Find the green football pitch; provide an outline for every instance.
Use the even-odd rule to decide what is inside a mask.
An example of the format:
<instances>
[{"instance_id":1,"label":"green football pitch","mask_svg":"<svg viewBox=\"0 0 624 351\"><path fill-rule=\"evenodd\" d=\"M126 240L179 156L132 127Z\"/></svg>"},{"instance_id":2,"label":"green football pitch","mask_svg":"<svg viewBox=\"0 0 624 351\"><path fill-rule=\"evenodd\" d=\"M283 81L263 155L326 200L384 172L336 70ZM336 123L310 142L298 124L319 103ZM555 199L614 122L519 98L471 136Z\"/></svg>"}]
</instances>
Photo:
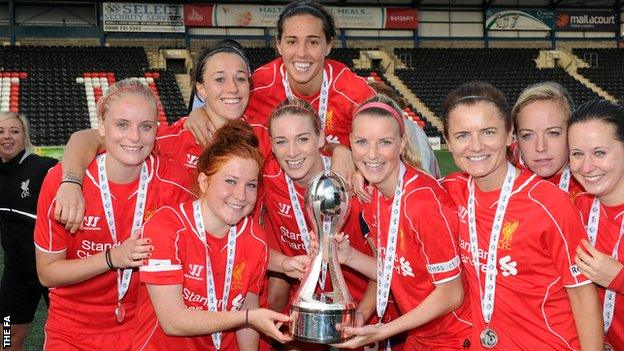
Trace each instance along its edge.
<instances>
[{"instance_id":1,"label":"green football pitch","mask_svg":"<svg viewBox=\"0 0 624 351\"><path fill-rule=\"evenodd\" d=\"M42 299L39 305L34 321L31 325L29 333L26 342L26 351L37 351L42 349L44 338L43 328L47 314L46 306ZM443 175L444 175L457 170L450 153L446 150L436 151L436 155ZM0 266L3 270L3 253L0 248Z\"/></svg>"}]
</instances>

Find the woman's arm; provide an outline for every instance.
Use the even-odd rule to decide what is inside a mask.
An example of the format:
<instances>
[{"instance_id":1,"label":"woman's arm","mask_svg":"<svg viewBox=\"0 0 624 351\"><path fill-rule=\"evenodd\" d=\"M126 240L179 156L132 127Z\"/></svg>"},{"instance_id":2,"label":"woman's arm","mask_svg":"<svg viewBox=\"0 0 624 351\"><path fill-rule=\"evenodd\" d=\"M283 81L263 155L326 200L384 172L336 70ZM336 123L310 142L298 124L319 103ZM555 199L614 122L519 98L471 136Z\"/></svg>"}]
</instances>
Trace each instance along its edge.
<instances>
[{"instance_id":1,"label":"woman's arm","mask_svg":"<svg viewBox=\"0 0 624 351\"><path fill-rule=\"evenodd\" d=\"M238 345L240 351L257 351L258 349L259 336L258 332L248 326L247 326L236 331L236 337ZM255 309L259 307L259 299L257 294L247 293L243 304L241 309L242 311Z\"/></svg>"},{"instance_id":2,"label":"woman's arm","mask_svg":"<svg viewBox=\"0 0 624 351\"><path fill-rule=\"evenodd\" d=\"M104 273L110 270L105 257L105 252L101 252L84 259L66 259L66 251L54 253L46 252L36 249L36 262L39 279L42 285L49 287L56 287L79 283ZM136 232L119 246L110 249L111 258L113 266L117 268L131 268L143 265L143 260L149 257L150 253L153 249L149 239L138 239L139 232Z\"/></svg>"},{"instance_id":3,"label":"woman's arm","mask_svg":"<svg viewBox=\"0 0 624 351\"><path fill-rule=\"evenodd\" d=\"M269 274L268 284L268 306L271 310L280 312L284 310L289 301L291 284L287 280L277 275L273 274Z\"/></svg>"},{"instance_id":4,"label":"woman's arm","mask_svg":"<svg viewBox=\"0 0 624 351\"><path fill-rule=\"evenodd\" d=\"M304 255L294 256L287 256L277 250L269 249L269 258L267 270L273 272L286 274L287 276L298 279L301 279L306 272L310 263L310 258Z\"/></svg>"},{"instance_id":5,"label":"woman's arm","mask_svg":"<svg viewBox=\"0 0 624 351\"><path fill-rule=\"evenodd\" d=\"M603 350L604 338L604 334L602 312L599 302L595 285L590 283L572 288L566 288L567 293L569 298L582 350L586 351L591 350L599 351Z\"/></svg>"},{"instance_id":6,"label":"woman's arm","mask_svg":"<svg viewBox=\"0 0 624 351\"><path fill-rule=\"evenodd\" d=\"M344 232L333 236L336 244L339 263L349 266L372 280L376 281L377 275L376 258L367 255L352 247L345 238Z\"/></svg>"},{"instance_id":7,"label":"woman's arm","mask_svg":"<svg viewBox=\"0 0 624 351\"><path fill-rule=\"evenodd\" d=\"M244 311L205 311L186 308L182 296L182 285L161 285L147 284L147 289L158 320L165 334L172 336L191 336L204 335L226 330L245 327L247 322L255 329L283 343L292 340L289 336L280 332L276 324L289 322L289 317L267 309L256 309Z\"/></svg>"},{"instance_id":8,"label":"woman's arm","mask_svg":"<svg viewBox=\"0 0 624 351\"><path fill-rule=\"evenodd\" d=\"M75 132L72 134L65 148L61 163L63 172L62 180L71 182L62 182L57 190L54 214L54 219L66 225L64 228L74 234L82 225L85 208L85 204L81 186L86 170L90 163L95 157L99 149L103 147L104 143L96 129L89 129Z\"/></svg>"},{"instance_id":9,"label":"woman's arm","mask_svg":"<svg viewBox=\"0 0 624 351\"><path fill-rule=\"evenodd\" d=\"M386 339L394 335L416 328L429 322L456 309L463 303L464 293L461 277L458 277L450 281L444 283L436 284L435 289L416 307L406 314L395 320L387 324L368 325L363 327L355 328L345 328L346 335L354 335L355 337L344 343L332 346L339 348L357 348L377 341Z\"/></svg>"},{"instance_id":10,"label":"woman's arm","mask_svg":"<svg viewBox=\"0 0 624 351\"><path fill-rule=\"evenodd\" d=\"M184 124L184 128L190 131L198 143L204 146L208 145L212 139L212 135L217 130L210 120L209 116L204 108L194 108L188 116Z\"/></svg>"}]
</instances>

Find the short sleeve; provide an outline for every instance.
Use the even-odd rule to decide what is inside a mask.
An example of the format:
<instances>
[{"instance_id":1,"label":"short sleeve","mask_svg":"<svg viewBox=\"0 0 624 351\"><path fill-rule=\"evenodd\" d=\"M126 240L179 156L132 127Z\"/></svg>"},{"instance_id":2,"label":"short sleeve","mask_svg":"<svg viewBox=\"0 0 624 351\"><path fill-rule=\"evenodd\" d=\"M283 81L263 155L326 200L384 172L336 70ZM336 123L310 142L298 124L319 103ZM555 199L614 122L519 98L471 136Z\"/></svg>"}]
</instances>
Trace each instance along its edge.
<instances>
[{"instance_id":1,"label":"short sleeve","mask_svg":"<svg viewBox=\"0 0 624 351\"><path fill-rule=\"evenodd\" d=\"M69 234L61 224L54 219L55 196L60 183L61 173L61 167L60 164L52 168L48 173L44 179L37 204L37 216L34 234L34 241L36 248L43 252L52 253L57 253L67 249L69 242Z\"/></svg>"},{"instance_id":2,"label":"short sleeve","mask_svg":"<svg viewBox=\"0 0 624 351\"><path fill-rule=\"evenodd\" d=\"M150 238L154 249L147 265L140 268L140 281L147 284L167 285L182 284L183 280L182 262L180 258L180 254L179 249L181 237L186 229L181 219L173 208L167 206L160 209L143 225L142 238Z\"/></svg>"},{"instance_id":3,"label":"short sleeve","mask_svg":"<svg viewBox=\"0 0 624 351\"><path fill-rule=\"evenodd\" d=\"M448 205L450 201L447 194L440 190L436 191L428 186L411 191L405 198L403 204L404 208L403 212L413 232L414 247L420 247L420 253L423 257L426 270L432 283L439 284L452 280L460 274L460 263L456 243L456 239L458 228L458 222L456 211Z\"/></svg>"}]
</instances>

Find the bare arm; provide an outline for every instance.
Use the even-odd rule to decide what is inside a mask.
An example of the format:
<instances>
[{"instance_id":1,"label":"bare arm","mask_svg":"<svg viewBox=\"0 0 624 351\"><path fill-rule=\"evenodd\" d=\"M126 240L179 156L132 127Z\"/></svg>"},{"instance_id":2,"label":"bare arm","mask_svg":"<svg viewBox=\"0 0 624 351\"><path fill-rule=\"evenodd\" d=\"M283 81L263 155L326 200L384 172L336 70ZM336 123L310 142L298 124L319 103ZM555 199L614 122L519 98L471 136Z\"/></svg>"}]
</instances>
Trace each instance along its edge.
<instances>
[{"instance_id":1,"label":"bare arm","mask_svg":"<svg viewBox=\"0 0 624 351\"><path fill-rule=\"evenodd\" d=\"M257 331L250 327L246 327L236 331L236 337L238 345L240 351L255 351L258 349L259 335ZM259 298L257 294L247 293L241 310L245 311L255 309L259 307Z\"/></svg>"},{"instance_id":2,"label":"bare arm","mask_svg":"<svg viewBox=\"0 0 624 351\"><path fill-rule=\"evenodd\" d=\"M247 316L249 324L255 329L281 342L289 342L290 338L278 330L277 324L288 322L290 317L267 309L255 309L247 311L205 311L186 308L182 296L182 285L159 285L147 284L147 289L158 320L165 334L172 336L191 336L211 334L216 332L245 327L245 321Z\"/></svg>"},{"instance_id":3,"label":"bare arm","mask_svg":"<svg viewBox=\"0 0 624 351\"><path fill-rule=\"evenodd\" d=\"M345 328L345 332L349 335L354 335L355 337L344 343L333 346L339 348L354 348L369 344L418 327L452 311L460 306L463 301L464 293L461 278L458 277L448 282L437 284L435 288L418 306L399 318L387 324L369 325L358 328Z\"/></svg>"},{"instance_id":4,"label":"bare arm","mask_svg":"<svg viewBox=\"0 0 624 351\"><path fill-rule=\"evenodd\" d=\"M594 284L587 284L580 286L566 289L571 305L575 323L581 345L581 349L585 351L590 350L598 351L603 350L604 336L602 310L598 298L596 288Z\"/></svg>"},{"instance_id":5,"label":"bare arm","mask_svg":"<svg viewBox=\"0 0 624 351\"><path fill-rule=\"evenodd\" d=\"M208 145L212 139L212 135L216 130L215 126L212 123L205 109L203 108L196 108L192 110L184 124L184 128L188 130L192 133L194 137L197 142L204 146Z\"/></svg>"},{"instance_id":6,"label":"bare arm","mask_svg":"<svg viewBox=\"0 0 624 351\"><path fill-rule=\"evenodd\" d=\"M366 276L370 279L376 281L377 275L376 258L367 255L353 248L344 237L344 233L335 235L334 239L337 245L337 251L339 262L352 268Z\"/></svg>"},{"instance_id":7,"label":"bare arm","mask_svg":"<svg viewBox=\"0 0 624 351\"><path fill-rule=\"evenodd\" d=\"M288 281L274 274L269 274L268 285L268 305L270 309L279 312L283 311L289 301L290 294L290 290L291 286Z\"/></svg>"},{"instance_id":8,"label":"bare arm","mask_svg":"<svg viewBox=\"0 0 624 351\"><path fill-rule=\"evenodd\" d=\"M84 259L66 259L66 251L54 253L45 252L38 249L36 251L36 262L39 279L42 285L49 287L56 287L79 283L111 270L106 263L105 252L101 252ZM116 247L111 248L110 253L113 266L117 268L133 268L143 265L143 260L147 258L153 250L150 239L140 239L138 230L120 245Z\"/></svg>"},{"instance_id":9,"label":"bare arm","mask_svg":"<svg viewBox=\"0 0 624 351\"><path fill-rule=\"evenodd\" d=\"M269 249L269 258L267 270L273 272L285 274L293 278L301 279L306 272L310 263L310 258L304 255L295 256L293 257L284 255L283 253L273 249Z\"/></svg>"},{"instance_id":10,"label":"bare arm","mask_svg":"<svg viewBox=\"0 0 624 351\"><path fill-rule=\"evenodd\" d=\"M85 209L85 204L81 186L78 183L82 183L86 169L90 163L95 157L100 147L103 147L103 142L97 130L93 129L88 129L75 132L71 136L67 144L62 158L63 180L71 180L76 182L76 183L66 182L61 183L56 195L56 201L54 213L54 219L66 225L64 228L74 234L80 227L82 223Z\"/></svg>"}]
</instances>

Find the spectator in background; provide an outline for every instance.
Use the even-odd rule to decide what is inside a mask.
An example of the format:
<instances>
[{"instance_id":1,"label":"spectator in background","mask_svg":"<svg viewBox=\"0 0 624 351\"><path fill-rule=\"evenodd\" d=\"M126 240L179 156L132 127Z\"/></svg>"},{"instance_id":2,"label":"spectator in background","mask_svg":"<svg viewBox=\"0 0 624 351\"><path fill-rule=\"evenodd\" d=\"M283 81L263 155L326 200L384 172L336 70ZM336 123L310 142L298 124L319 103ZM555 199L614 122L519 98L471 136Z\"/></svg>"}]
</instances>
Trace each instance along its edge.
<instances>
[{"instance_id":1,"label":"spectator in background","mask_svg":"<svg viewBox=\"0 0 624 351\"><path fill-rule=\"evenodd\" d=\"M542 82L527 87L520 94L511 112L514 127L516 142L511 147L515 164L527 168L539 176L556 185L561 189L569 193L572 198L583 190L579 184L571 175L568 163L567 123L574 108L572 100L565 88L556 82Z\"/></svg>"},{"instance_id":2,"label":"spectator in background","mask_svg":"<svg viewBox=\"0 0 624 351\"><path fill-rule=\"evenodd\" d=\"M573 113L569 122L568 139L570 150L570 169L573 175L587 191L576 197L575 202L581 211L588 235L588 240L583 240L583 244L577 248L576 262L581 272L598 285L599 295L604 319L605 345L604 350L624 350L624 247L622 243L624 230L624 107L605 100L593 100L582 105Z\"/></svg>"},{"instance_id":3,"label":"spectator in background","mask_svg":"<svg viewBox=\"0 0 624 351\"><path fill-rule=\"evenodd\" d=\"M0 316L3 321L9 320L11 324L11 350L23 350L29 324L32 322L41 297L49 304L48 291L38 280L35 264L35 254L33 240L37 203L42 183L48 170L57 163L56 159L35 155L32 151L28 121L24 116L11 112L0 112L0 155L2 162L0 166L0 232L2 247L4 254L3 259L4 269L0 286Z\"/></svg>"}]
</instances>

